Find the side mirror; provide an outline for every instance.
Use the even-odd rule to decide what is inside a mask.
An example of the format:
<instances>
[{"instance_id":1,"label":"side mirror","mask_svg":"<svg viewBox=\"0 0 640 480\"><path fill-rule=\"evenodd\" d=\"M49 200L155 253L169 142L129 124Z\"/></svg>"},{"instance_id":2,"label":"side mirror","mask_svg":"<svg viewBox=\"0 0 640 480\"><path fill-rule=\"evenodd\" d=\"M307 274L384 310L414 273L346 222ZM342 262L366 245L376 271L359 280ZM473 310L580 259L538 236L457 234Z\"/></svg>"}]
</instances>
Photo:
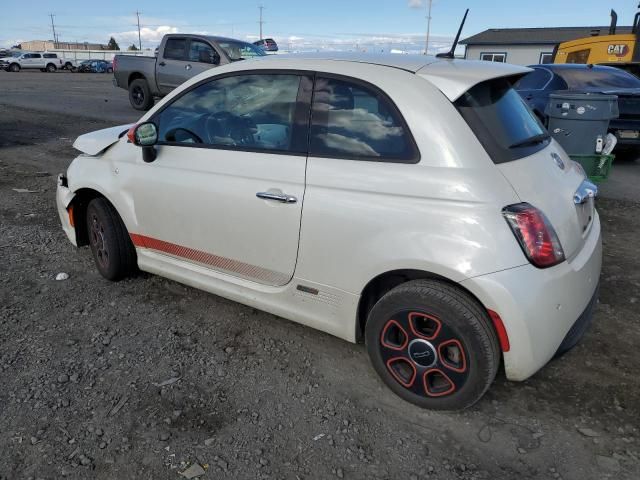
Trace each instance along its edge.
<instances>
[{"instance_id":1,"label":"side mirror","mask_svg":"<svg viewBox=\"0 0 640 480\"><path fill-rule=\"evenodd\" d=\"M156 151L154 147L158 141L158 134L156 125L151 122L145 122L132 127L128 133L128 138L134 145L142 147L143 160L147 163L153 162L156 158Z\"/></svg>"}]
</instances>

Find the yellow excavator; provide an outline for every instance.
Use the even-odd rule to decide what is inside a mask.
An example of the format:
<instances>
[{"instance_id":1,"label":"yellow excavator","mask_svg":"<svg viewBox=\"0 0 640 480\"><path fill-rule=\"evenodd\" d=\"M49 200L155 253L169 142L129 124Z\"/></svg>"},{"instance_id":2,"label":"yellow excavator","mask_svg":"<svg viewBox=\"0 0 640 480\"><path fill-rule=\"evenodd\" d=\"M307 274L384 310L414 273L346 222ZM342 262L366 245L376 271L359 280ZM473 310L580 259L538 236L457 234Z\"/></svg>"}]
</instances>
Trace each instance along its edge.
<instances>
[{"instance_id":1,"label":"yellow excavator","mask_svg":"<svg viewBox=\"0 0 640 480\"><path fill-rule=\"evenodd\" d=\"M617 33L617 13L611 9L611 22L608 35L599 35L599 32L591 36L561 43L556 47L554 52L553 63L596 64L614 66L628 71L636 75L640 75L640 53L639 36L640 11L636 13L631 31L627 33Z\"/></svg>"}]
</instances>

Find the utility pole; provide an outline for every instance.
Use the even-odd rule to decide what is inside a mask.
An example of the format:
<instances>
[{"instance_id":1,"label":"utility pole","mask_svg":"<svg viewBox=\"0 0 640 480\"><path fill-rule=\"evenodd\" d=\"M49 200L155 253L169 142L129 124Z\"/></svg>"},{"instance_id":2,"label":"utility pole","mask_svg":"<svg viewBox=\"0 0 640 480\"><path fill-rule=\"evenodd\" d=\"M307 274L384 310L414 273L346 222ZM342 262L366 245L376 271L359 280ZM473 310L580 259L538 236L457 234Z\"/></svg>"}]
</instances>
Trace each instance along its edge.
<instances>
[{"instance_id":1,"label":"utility pole","mask_svg":"<svg viewBox=\"0 0 640 480\"><path fill-rule=\"evenodd\" d=\"M259 40L262 40L263 36L263 11L265 7L263 5L259 5L259 10L260 14L259 19L260 33Z\"/></svg>"},{"instance_id":2,"label":"utility pole","mask_svg":"<svg viewBox=\"0 0 640 480\"><path fill-rule=\"evenodd\" d=\"M55 29L54 20L55 15L53 14L49 14L50 18L51 18L51 22L53 33L54 48L57 48L58 45L56 44L58 43Z\"/></svg>"},{"instance_id":3,"label":"utility pole","mask_svg":"<svg viewBox=\"0 0 640 480\"><path fill-rule=\"evenodd\" d=\"M139 50L142 51L141 39L140 22L140 17L139 19L140 12L138 11L136 11L137 18L137 22L139 41Z\"/></svg>"},{"instance_id":4,"label":"utility pole","mask_svg":"<svg viewBox=\"0 0 640 480\"><path fill-rule=\"evenodd\" d=\"M432 17L431 18L432 2L434 0L428 0L427 7L428 7L427 22L427 31L426 36L425 51L425 55L428 55L429 42L430 36L430 25Z\"/></svg>"}]
</instances>

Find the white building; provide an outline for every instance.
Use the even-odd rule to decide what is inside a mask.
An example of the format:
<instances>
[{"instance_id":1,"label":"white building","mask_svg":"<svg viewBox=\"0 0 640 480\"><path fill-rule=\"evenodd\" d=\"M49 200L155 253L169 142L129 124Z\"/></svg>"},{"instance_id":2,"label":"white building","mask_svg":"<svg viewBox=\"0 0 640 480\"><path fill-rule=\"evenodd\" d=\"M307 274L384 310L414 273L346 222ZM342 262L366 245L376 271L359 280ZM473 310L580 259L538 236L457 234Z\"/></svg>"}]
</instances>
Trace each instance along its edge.
<instances>
[{"instance_id":1,"label":"white building","mask_svg":"<svg viewBox=\"0 0 640 480\"><path fill-rule=\"evenodd\" d=\"M552 62L554 48L560 43L567 41L590 36L605 35L609 34L609 27L562 27L540 28L519 28L489 29L461 41L460 44L465 45L465 59L503 62L520 65L528 65ZM621 34L631 33L632 27L617 27L616 33Z\"/></svg>"}]
</instances>

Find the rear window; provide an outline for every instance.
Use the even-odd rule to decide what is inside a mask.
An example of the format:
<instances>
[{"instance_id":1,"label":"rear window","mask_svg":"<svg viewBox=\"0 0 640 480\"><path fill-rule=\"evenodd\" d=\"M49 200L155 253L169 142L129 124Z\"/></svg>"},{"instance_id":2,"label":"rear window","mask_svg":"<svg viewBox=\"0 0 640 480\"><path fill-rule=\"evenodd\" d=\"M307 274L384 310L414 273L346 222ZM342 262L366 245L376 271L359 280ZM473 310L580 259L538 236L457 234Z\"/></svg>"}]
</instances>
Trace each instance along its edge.
<instances>
[{"instance_id":1,"label":"rear window","mask_svg":"<svg viewBox=\"0 0 640 480\"><path fill-rule=\"evenodd\" d=\"M544 148L549 142L549 135L517 92L512 87L513 79L504 78L487 81L476 85L460 97L454 104L492 159L496 163L503 163L528 156Z\"/></svg>"},{"instance_id":2,"label":"rear window","mask_svg":"<svg viewBox=\"0 0 640 480\"><path fill-rule=\"evenodd\" d=\"M616 68L596 67L570 68L560 69L556 72L563 77L569 88L579 90L597 88L640 88L640 79L625 71Z\"/></svg>"}]
</instances>

